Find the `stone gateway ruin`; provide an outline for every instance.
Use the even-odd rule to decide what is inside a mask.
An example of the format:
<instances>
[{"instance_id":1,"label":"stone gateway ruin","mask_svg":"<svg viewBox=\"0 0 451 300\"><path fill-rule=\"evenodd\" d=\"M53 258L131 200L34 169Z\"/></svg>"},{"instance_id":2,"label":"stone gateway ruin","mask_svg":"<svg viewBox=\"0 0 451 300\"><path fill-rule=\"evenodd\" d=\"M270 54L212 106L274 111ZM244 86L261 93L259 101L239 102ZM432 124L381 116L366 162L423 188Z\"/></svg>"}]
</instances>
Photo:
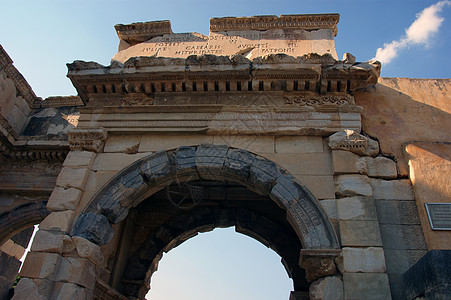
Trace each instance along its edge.
<instances>
[{"instance_id":1,"label":"stone gateway ruin","mask_svg":"<svg viewBox=\"0 0 451 300\"><path fill-rule=\"evenodd\" d=\"M451 298L451 191L449 182L451 122L450 79L379 78L381 65L378 61L359 62L348 52L339 60L334 44L339 14L296 15L212 18L208 37L198 33L173 33L169 20L115 26L119 39L119 49L108 67L94 62L76 61L68 64L68 76L78 92L77 96L38 98L14 65L9 55L0 46L0 299L144 299L162 255L198 233L221 227L234 227L237 232L250 236L276 252L294 285L289 300L312 299L443 299ZM12 290L23 253L35 223L40 225L20 273L21 278Z\"/></svg>"}]
</instances>

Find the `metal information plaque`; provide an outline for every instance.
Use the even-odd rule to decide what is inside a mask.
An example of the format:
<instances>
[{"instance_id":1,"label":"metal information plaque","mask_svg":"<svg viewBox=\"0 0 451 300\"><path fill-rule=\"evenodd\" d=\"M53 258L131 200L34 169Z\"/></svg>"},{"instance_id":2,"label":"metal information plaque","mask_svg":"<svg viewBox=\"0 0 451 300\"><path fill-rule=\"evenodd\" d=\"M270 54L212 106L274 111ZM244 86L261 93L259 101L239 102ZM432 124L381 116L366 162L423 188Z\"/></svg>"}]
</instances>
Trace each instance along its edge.
<instances>
[{"instance_id":1,"label":"metal information plaque","mask_svg":"<svg viewBox=\"0 0 451 300\"><path fill-rule=\"evenodd\" d=\"M433 230L451 230L451 203L425 203L426 208L430 223Z\"/></svg>"}]
</instances>

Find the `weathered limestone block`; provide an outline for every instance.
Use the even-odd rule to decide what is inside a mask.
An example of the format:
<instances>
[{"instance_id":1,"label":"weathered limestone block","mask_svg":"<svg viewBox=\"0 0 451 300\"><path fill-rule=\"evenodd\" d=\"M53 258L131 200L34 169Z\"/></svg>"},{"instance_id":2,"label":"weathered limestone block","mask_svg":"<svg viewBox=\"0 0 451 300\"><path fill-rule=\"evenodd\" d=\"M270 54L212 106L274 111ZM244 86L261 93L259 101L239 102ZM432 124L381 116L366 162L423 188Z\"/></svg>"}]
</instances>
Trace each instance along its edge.
<instances>
[{"instance_id":1,"label":"weathered limestone block","mask_svg":"<svg viewBox=\"0 0 451 300\"><path fill-rule=\"evenodd\" d=\"M375 205L374 201L371 197L357 196L342 198L336 200L337 204L338 218L341 220L377 220L377 214Z\"/></svg>"},{"instance_id":2,"label":"weathered limestone block","mask_svg":"<svg viewBox=\"0 0 451 300\"><path fill-rule=\"evenodd\" d=\"M105 216L101 214L97 214L93 212L89 212L84 214L80 214L75 223L72 231L70 236L79 236L99 245L105 245L112 239L114 232L112 227L108 220Z\"/></svg>"},{"instance_id":3,"label":"weathered limestone block","mask_svg":"<svg viewBox=\"0 0 451 300\"><path fill-rule=\"evenodd\" d=\"M327 175L294 175L299 181L303 183L314 196L318 199L331 199L335 198L335 193L334 180L333 176Z\"/></svg>"},{"instance_id":4,"label":"weathered limestone block","mask_svg":"<svg viewBox=\"0 0 451 300\"><path fill-rule=\"evenodd\" d=\"M333 221L338 219L337 202L337 200L335 199L323 199L325 200L320 200L320 203L322 207L325 211L329 218Z\"/></svg>"},{"instance_id":5,"label":"weathered limestone block","mask_svg":"<svg viewBox=\"0 0 451 300\"><path fill-rule=\"evenodd\" d=\"M58 230L65 233L69 231L70 227L72 224L72 220L75 214L75 212L71 210L66 210L68 211L59 211L50 213L39 225L40 229L45 230Z\"/></svg>"},{"instance_id":6,"label":"weathered limestone block","mask_svg":"<svg viewBox=\"0 0 451 300\"><path fill-rule=\"evenodd\" d=\"M257 153L274 153L274 136L261 136L253 135L255 136L223 135L219 136L214 136L213 140L213 144L222 145L228 145L226 146L242 149L250 152Z\"/></svg>"},{"instance_id":7,"label":"weathered limestone block","mask_svg":"<svg viewBox=\"0 0 451 300\"><path fill-rule=\"evenodd\" d=\"M80 167L91 168L92 165L94 161L96 154L92 152L88 151L81 151L77 150L69 152L62 166L74 168Z\"/></svg>"},{"instance_id":8,"label":"weathered limestone block","mask_svg":"<svg viewBox=\"0 0 451 300\"><path fill-rule=\"evenodd\" d=\"M84 258L70 257L62 257L59 268L55 278L55 281L74 283L92 290L94 289L95 284L97 277L97 269L95 265L89 260Z\"/></svg>"},{"instance_id":9,"label":"weathered limestone block","mask_svg":"<svg viewBox=\"0 0 451 300\"><path fill-rule=\"evenodd\" d=\"M105 144L104 151L106 153L120 152L132 154L133 150L137 151L141 143L142 136L138 135L110 135L107 139Z\"/></svg>"},{"instance_id":10,"label":"weathered limestone block","mask_svg":"<svg viewBox=\"0 0 451 300\"><path fill-rule=\"evenodd\" d=\"M414 196L412 186L408 179L387 181L388 180L376 179L371 179L370 183L373 190L373 198L376 200L380 199L383 200L414 200Z\"/></svg>"},{"instance_id":11,"label":"weathered limestone block","mask_svg":"<svg viewBox=\"0 0 451 300\"><path fill-rule=\"evenodd\" d=\"M48 300L51 292L52 285L52 281L44 279L39 279L21 278L14 291L14 295L12 299L15 300L21 300L25 299L36 300Z\"/></svg>"},{"instance_id":12,"label":"weathered limestone block","mask_svg":"<svg viewBox=\"0 0 451 300\"><path fill-rule=\"evenodd\" d=\"M370 185L370 181L368 177L361 175L341 175L336 178L335 187L336 191L335 191L338 196L344 197L358 195L368 196L372 196L372 189Z\"/></svg>"},{"instance_id":13,"label":"weathered limestone block","mask_svg":"<svg viewBox=\"0 0 451 300\"><path fill-rule=\"evenodd\" d=\"M377 247L359 248L355 248L343 247L343 266L344 272L356 273L360 272L369 273L384 273L386 270L385 263L384 252L383 248Z\"/></svg>"},{"instance_id":14,"label":"weathered limestone block","mask_svg":"<svg viewBox=\"0 0 451 300\"><path fill-rule=\"evenodd\" d=\"M377 177L385 179L393 179L397 178L397 172L396 163L390 159L381 156L373 158L369 157L364 157L365 164L367 168L367 175L370 177Z\"/></svg>"},{"instance_id":15,"label":"weathered limestone block","mask_svg":"<svg viewBox=\"0 0 451 300\"><path fill-rule=\"evenodd\" d=\"M343 300L343 282L340 276L327 276L316 281L311 284L309 288L309 295L311 300Z\"/></svg>"},{"instance_id":16,"label":"weathered limestone block","mask_svg":"<svg viewBox=\"0 0 451 300\"><path fill-rule=\"evenodd\" d=\"M82 190L90 171L88 168L80 168L76 169L67 167L64 167L58 177L56 182L57 186L59 186L64 188L68 188L72 187L77 188Z\"/></svg>"},{"instance_id":17,"label":"weathered limestone block","mask_svg":"<svg viewBox=\"0 0 451 300\"><path fill-rule=\"evenodd\" d=\"M263 156L268 159L276 163L284 168L292 174L315 175L332 175L333 173L332 166L329 153L301 153L297 154L267 154Z\"/></svg>"},{"instance_id":18,"label":"weathered limestone block","mask_svg":"<svg viewBox=\"0 0 451 300\"><path fill-rule=\"evenodd\" d=\"M340 150L333 150L332 153L333 170L335 175L342 174L347 174L351 173L360 174L367 174L367 169L366 162L358 155L348 151Z\"/></svg>"},{"instance_id":19,"label":"weathered limestone block","mask_svg":"<svg viewBox=\"0 0 451 300\"><path fill-rule=\"evenodd\" d=\"M47 206L48 211L58 211L71 210L75 210L75 209L79 203L82 193L81 189L71 188L65 189L61 187L55 187L48 201Z\"/></svg>"},{"instance_id":20,"label":"weathered limestone block","mask_svg":"<svg viewBox=\"0 0 451 300\"><path fill-rule=\"evenodd\" d=\"M321 153L324 151L323 146L323 142L322 137L310 136L282 136L280 137L276 137L275 142L275 153L288 153L292 154L297 153Z\"/></svg>"},{"instance_id":21,"label":"weathered limestone block","mask_svg":"<svg viewBox=\"0 0 451 300\"><path fill-rule=\"evenodd\" d=\"M39 279L43 279L54 280L56 271L62 256L56 253L34 252L29 252L26 258L22 268L19 275L22 277L26 277Z\"/></svg>"},{"instance_id":22,"label":"weathered limestone block","mask_svg":"<svg viewBox=\"0 0 451 300\"><path fill-rule=\"evenodd\" d=\"M23 255L25 251L25 248L22 246L14 242L13 240L9 239L4 244L0 246L0 251L10 256L14 257L19 260Z\"/></svg>"},{"instance_id":23,"label":"weathered limestone block","mask_svg":"<svg viewBox=\"0 0 451 300\"><path fill-rule=\"evenodd\" d=\"M139 152L162 151L169 149L173 149L182 146L191 146L210 143L213 143L213 136L201 135L143 135L141 141L139 148Z\"/></svg>"},{"instance_id":24,"label":"weathered limestone block","mask_svg":"<svg viewBox=\"0 0 451 300\"><path fill-rule=\"evenodd\" d=\"M97 171L101 170L103 171L108 170L119 171L128 166L134 162L149 154L147 153L138 153L134 154L118 153L101 153L96 155L94 162L91 169Z\"/></svg>"},{"instance_id":25,"label":"weathered limestone block","mask_svg":"<svg viewBox=\"0 0 451 300\"><path fill-rule=\"evenodd\" d=\"M340 220L339 223L341 243L342 246L359 247L372 246L381 247L382 243L381 236L379 228L379 223L376 221L348 221Z\"/></svg>"},{"instance_id":26,"label":"weathered limestone block","mask_svg":"<svg viewBox=\"0 0 451 300\"><path fill-rule=\"evenodd\" d=\"M66 235L52 232L46 230L40 229L36 234L30 251L37 252L42 252L55 253L62 254L64 249L66 245L70 245L72 241L70 237Z\"/></svg>"},{"instance_id":27,"label":"weathered limestone block","mask_svg":"<svg viewBox=\"0 0 451 300\"><path fill-rule=\"evenodd\" d=\"M387 274L383 273L343 273L343 279L345 295L345 299L362 299L362 297L365 299L382 299L387 300L391 299L389 283Z\"/></svg>"},{"instance_id":28,"label":"weathered limestone block","mask_svg":"<svg viewBox=\"0 0 451 300\"><path fill-rule=\"evenodd\" d=\"M92 291L80 286L76 284L60 282L56 282L53 289L52 298L50 299L61 300L71 300L75 299L80 300L85 300L92 299Z\"/></svg>"},{"instance_id":29,"label":"weathered limestone block","mask_svg":"<svg viewBox=\"0 0 451 300\"><path fill-rule=\"evenodd\" d=\"M333 150L343 150L350 151L362 156L376 156L379 152L379 146L378 142L373 140L358 133L352 130L344 130L333 134L328 139L328 143L329 147Z\"/></svg>"},{"instance_id":30,"label":"weathered limestone block","mask_svg":"<svg viewBox=\"0 0 451 300\"><path fill-rule=\"evenodd\" d=\"M99 246L83 238L78 236L74 236L73 241L76 247L77 252L80 257L89 259L89 260L95 264L100 267L105 267L105 262L104 257L101 251Z\"/></svg>"}]
</instances>

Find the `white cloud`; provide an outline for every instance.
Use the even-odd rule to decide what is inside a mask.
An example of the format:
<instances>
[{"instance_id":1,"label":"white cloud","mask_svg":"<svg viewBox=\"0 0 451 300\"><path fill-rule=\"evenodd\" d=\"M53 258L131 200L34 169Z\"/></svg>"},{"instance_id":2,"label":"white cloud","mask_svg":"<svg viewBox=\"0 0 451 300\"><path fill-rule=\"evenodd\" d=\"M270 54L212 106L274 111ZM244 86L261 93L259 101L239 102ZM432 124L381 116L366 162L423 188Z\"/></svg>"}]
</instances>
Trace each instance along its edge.
<instances>
[{"instance_id":1,"label":"white cloud","mask_svg":"<svg viewBox=\"0 0 451 300\"><path fill-rule=\"evenodd\" d=\"M444 19L444 18L439 15L445 5L451 5L451 1L447 0L440 1L426 8L417 14L415 21L406 30L406 35L397 40L384 44L383 48L378 48L374 59L386 64L393 60L398 55L398 51L403 49L411 45L420 45L429 46L429 40L432 35L438 31Z\"/></svg>"}]
</instances>

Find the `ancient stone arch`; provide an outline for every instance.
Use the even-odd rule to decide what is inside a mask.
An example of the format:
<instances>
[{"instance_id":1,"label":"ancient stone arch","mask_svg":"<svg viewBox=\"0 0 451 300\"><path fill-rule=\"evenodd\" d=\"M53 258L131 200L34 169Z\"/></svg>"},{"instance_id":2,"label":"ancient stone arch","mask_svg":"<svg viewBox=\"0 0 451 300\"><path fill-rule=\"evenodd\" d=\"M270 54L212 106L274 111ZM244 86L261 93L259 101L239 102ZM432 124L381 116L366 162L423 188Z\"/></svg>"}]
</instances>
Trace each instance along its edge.
<instances>
[{"instance_id":1,"label":"ancient stone arch","mask_svg":"<svg viewBox=\"0 0 451 300\"><path fill-rule=\"evenodd\" d=\"M195 183L210 182L210 187L200 186L202 194L209 193L203 197L217 198L211 194L228 184L244 186L262 200L259 208L241 206L239 211L226 205L220 205L212 209L205 206L188 205L189 211L181 207L164 224L160 224L141 245L140 249L131 254L119 277L126 277L120 289L124 295L143 298L148 290L148 282L162 254L200 231L210 230L216 227L237 226L239 231L253 237L272 248L281 256L287 270L294 281L295 289L308 289L304 271L298 266L300 250L331 250L340 248L337 238L328 218L319 203L309 191L285 170L273 162L248 151L222 145L202 144L197 146L183 146L176 149L153 153L131 164L116 175L98 192L84 211L80 214L73 227L71 235L84 238L102 247L112 239L114 232L112 225L124 221L133 209L145 200L154 201L149 197L172 186L178 187L179 195L192 192L192 188L199 188ZM336 270L333 262L328 260L329 266L322 276L333 275ZM183 224L182 228L169 224ZM165 236L161 239L161 231L165 231ZM338 255L339 251L333 252L333 256Z\"/></svg>"},{"instance_id":2,"label":"ancient stone arch","mask_svg":"<svg viewBox=\"0 0 451 300\"><path fill-rule=\"evenodd\" d=\"M46 207L46 202L30 202L22 205L16 208L11 211L0 214L0 246L7 240L15 234L27 228L39 223L50 213Z\"/></svg>"}]
</instances>

